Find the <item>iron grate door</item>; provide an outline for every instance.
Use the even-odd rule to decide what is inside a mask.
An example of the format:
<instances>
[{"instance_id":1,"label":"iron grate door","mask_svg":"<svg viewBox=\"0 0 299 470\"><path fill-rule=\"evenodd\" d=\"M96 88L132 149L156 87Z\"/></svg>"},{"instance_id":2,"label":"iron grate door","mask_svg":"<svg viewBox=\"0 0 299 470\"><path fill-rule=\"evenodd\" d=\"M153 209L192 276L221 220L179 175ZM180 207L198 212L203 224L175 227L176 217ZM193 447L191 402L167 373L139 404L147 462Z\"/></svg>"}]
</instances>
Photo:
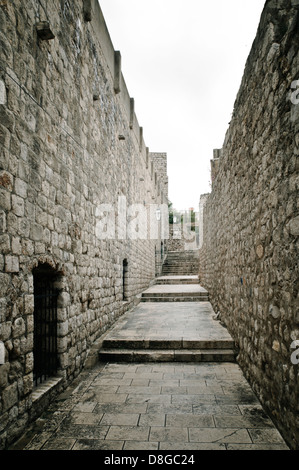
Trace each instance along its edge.
<instances>
[{"instance_id":1,"label":"iron grate door","mask_svg":"<svg viewBox=\"0 0 299 470\"><path fill-rule=\"evenodd\" d=\"M34 299L35 303L34 310L34 381L36 386L48 378L56 374L58 365L57 356L57 305L58 291L53 286L52 280L48 276L40 275L36 275L34 281Z\"/></svg>"}]
</instances>

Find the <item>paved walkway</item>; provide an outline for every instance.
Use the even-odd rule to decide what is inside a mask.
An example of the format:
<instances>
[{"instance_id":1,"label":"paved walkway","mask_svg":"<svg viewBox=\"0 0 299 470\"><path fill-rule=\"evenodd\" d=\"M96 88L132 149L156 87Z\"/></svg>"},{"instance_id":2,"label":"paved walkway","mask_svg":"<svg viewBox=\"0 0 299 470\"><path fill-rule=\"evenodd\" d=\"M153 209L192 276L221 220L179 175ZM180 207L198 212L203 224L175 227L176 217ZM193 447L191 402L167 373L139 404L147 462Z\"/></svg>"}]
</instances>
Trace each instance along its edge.
<instances>
[{"instance_id":1,"label":"paved walkway","mask_svg":"<svg viewBox=\"0 0 299 470\"><path fill-rule=\"evenodd\" d=\"M135 361L170 361L174 360L181 361L223 360L223 356L228 361L235 360L234 343L228 332L219 322L214 320L215 314L210 303L205 301L191 302L175 302L171 301L159 302L150 302L146 301L125 315L105 338L100 356L103 361L114 360L130 362ZM175 286L170 286L172 291Z\"/></svg>"},{"instance_id":2,"label":"paved walkway","mask_svg":"<svg viewBox=\"0 0 299 470\"><path fill-rule=\"evenodd\" d=\"M128 361L123 355L105 361L105 355L99 356L102 360L91 370L85 370L75 381L44 413L12 449L37 450L165 450L169 451L224 450L288 450L286 444L255 396L234 359L230 355L228 363L225 355L205 357L203 351L211 353L215 349L220 353L232 347L232 340L226 329L215 319L210 303L205 300L172 302L166 294L163 301L146 302L147 294L177 292L179 298L183 292L190 291L190 287L182 289L181 284L174 288L170 278L168 284L153 287L144 293L143 302L124 316L106 336L102 352L125 348L131 355ZM152 357L165 349L170 356ZM195 284L193 292L202 292L202 288ZM137 350L148 355L136 357ZM185 353L191 354L186 361Z\"/></svg>"}]
</instances>

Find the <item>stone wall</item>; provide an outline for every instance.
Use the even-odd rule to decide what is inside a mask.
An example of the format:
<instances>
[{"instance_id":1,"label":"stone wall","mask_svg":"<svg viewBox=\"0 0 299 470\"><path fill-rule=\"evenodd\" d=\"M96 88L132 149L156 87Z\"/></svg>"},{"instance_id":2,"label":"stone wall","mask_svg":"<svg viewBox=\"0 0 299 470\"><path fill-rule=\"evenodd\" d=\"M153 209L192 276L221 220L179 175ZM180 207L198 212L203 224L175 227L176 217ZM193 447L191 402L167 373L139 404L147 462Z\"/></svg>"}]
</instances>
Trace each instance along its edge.
<instances>
[{"instance_id":1,"label":"stone wall","mask_svg":"<svg viewBox=\"0 0 299 470\"><path fill-rule=\"evenodd\" d=\"M223 148L215 152L212 164L212 193L203 198L204 211L203 244L200 253L200 281L209 291L213 306L238 344L239 352L238 361L262 403L266 406L291 448L299 448L298 398L299 394L299 344L298 283L299 207L299 103L298 97L299 77L299 2L295 0L268 0L265 5L258 31L249 56Z\"/></svg>"},{"instance_id":2,"label":"stone wall","mask_svg":"<svg viewBox=\"0 0 299 470\"><path fill-rule=\"evenodd\" d=\"M133 305L141 291L149 286L155 275L155 247L161 245L160 235L155 241L137 234L144 219L136 219L136 207L130 212L133 203L147 212L152 204L168 204L168 196L165 184L165 174L151 173L152 161L134 110L134 99L129 96L121 69L121 55L113 47L101 10L96 0L66 0L40 1L2 0L0 4L0 183L0 345L4 354L0 369L0 448L4 448L23 431L36 412L35 402L38 394L33 385L34 353L34 311L35 305L33 269L49 266L56 277L56 287L59 291L57 315L58 367L59 387L63 390L84 367L94 344L117 319ZM122 281L126 259L126 284Z\"/></svg>"}]
</instances>

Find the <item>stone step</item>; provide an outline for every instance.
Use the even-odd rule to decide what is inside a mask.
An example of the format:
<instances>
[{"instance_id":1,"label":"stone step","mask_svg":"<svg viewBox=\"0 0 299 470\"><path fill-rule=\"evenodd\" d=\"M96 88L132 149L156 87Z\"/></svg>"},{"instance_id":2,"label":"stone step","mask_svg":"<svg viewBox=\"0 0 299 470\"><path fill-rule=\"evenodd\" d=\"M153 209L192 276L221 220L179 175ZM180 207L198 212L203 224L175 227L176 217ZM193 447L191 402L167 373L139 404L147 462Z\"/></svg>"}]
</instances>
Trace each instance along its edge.
<instances>
[{"instance_id":1,"label":"stone step","mask_svg":"<svg viewBox=\"0 0 299 470\"><path fill-rule=\"evenodd\" d=\"M167 276L184 275L195 275L199 272L196 270L192 270L188 271L184 270L179 271L177 270L162 270L162 275L164 276L169 275Z\"/></svg>"},{"instance_id":2,"label":"stone step","mask_svg":"<svg viewBox=\"0 0 299 470\"><path fill-rule=\"evenodd\" d=\"M203 291L196 291L196 288L191 289L191 286L187 291L187 286L183 286L186 288L185 292L182 286L180 291L178 287L174 288L178 290L175 292L170 290L171 289L169 286L169 293L166 289L168 289L165 287L165 291L163 292L157 289L157 291L156 292L151 289L149 289L147 293L147 291L143 292L141 298L160 297L164 298L177 297L187 297L191 296L195 298L196 297L204 297L208 296L208 292L203 289L201 290Z\"/></svg>"},{"instance_id":3,"label":"stone step","mask_svg":"<svg viewBox=\"0 0 299 470\"><path fill-rule=\"evenodd\" d=\"M191 270L198 270L198 266L193 265L187 266L175 266L172 264L173 265L165 266L164 264L163 269L165 271L180 271L184 272L185 271L187 272Z\"/></svg>"},{"instance_id":4,"label":"stone step","mask_svg":"<svg viewBox=\"0 0 299 470\"><path fill-rule=\"evenodd\" d=\"M198 260L199 258L199 254L193 255L195 254L190 253L186 253L172 252L168 252L167 257L165 258L170 259L187 259Z\"/></svg>"},{"instance_id":5,"label":"stone step","mask_svg":"<svg viewBox=\"0 0 299 470\"><path fill-rule=\"evenodd\" d=\"M198 264L196 263L164 263L163 266L163 268L176 268L185 269L187 270L191 268L189 267L195 268L193 267L198 267Z\"/></svg>"},{"instance_id":6,"label":"stone step","mask_svg":"<svg viewBox=\"0 0 299 470\"><path fill-rule=\"evenodd\" d=\"M181 297L143 297L141 298L141 302L206 302L210 301L208 296L197 297L183 296Z\"/></svg>"},{"instance_id":7,"label":"stone step","mask_svg":"<svg viewBox=\"0 0 299 470\"><path fill-rule=\"evenodd\" d=\"M155 282L156 285L167 285L186 284L199 284L199 279L186 279L182 278L176 279L172 279L170 276L170 279L157 279Z\"/></svg>"},{"instance_id":8,"label":"stone step","mask_svg":"<svg viewBox=\"0 0 299 470\"><path fill-rule=\"evenodd\" d=\"M105 350L147 350L184 350L182 351L191 350L191 351L198 350L204 351L211 350L219 350L234 349L234 341L229 339L203 339L199 340L193 339L148 339L150 340L142 339L121 339L116 338L112 339L104 339L102 343L102 348Z\"/></svg>"},{"instance_id":9,"label":"stone step","mask_svg":"<svg viewBox=\"0 0 299 470\"><path fill-rule=\"evenodd\" d=\"M185 269L187 270L191 268L198 268L199 264L195 263L169 263L165 264L164 262L163 267L164 268L168 268L181 269Z\"/></svg>"},{"instance_id":10,"label":"stone step","mask_svg":"<svg viewBox=\"0 0 299 470\"><path fill-rule=\"evenodd\" d=\"M167 264L163 264L163 267L166 268L187 269L191 267L197 267L198 265L194 263L186 264L187 263L178 264L180 263L175 264L173 263L169 263Z\"/></svg>"},{"instance_id":11,"label":"stone step","mask_svg":"<svg viewBox=\"0 0 299 470\"><path fill-rule=\"evenodd\" d=\"M186 263L182 264L178 264L170 263L172 264L168 263L170 264L163 264L163 269L184 269L187 271L189 271L189 269L193 269L197 268L198 270L198 265L193 263L191 263L187 265Z\"/></svg>"},{"instance_id":12,"label":"stone step","mask_svg":"<svg viewBox=\"0 0 299 470\"><path fill-rule=\"evenodd\" d=\"M186 350L142 350L120 349L103 349L99 351L99 360L103 362L109 362L113 361L118 362L138 363L149 362L236 362L236 352L232 349Z\"/></svg>"},{"instance_id":13,"label":"stone step","mask_svg":"<svg viewBox=\"0 0 299 470\"><path fill-rule=\"evenodd\" d=\"M167 263L198 263L199 259L194 259L193 257L187 258L174 258L167 257L165 261Z\"/></svg>"},{"instance_id":14,"label":"stone step","mask_svg":"<svg viewBox=\"0 0 299 470\"><path fill-rule=\"evenodd\" d=\"M208 291L203 288L198 283L193 285L189 284L162 284L154 286L148 289L142 293L141 298L141 302L188 302L209 301L209 295Z\"/></svg>"},{"instance_id":15,"label":"stone step","mask_svg":"<svg viewBox=\"0 0 299 470\"><path fill-rule=\"evenodd\" d=\"M167 265L167 264L172 265L176 264L180 265L184 265L192 264L196 265L199 264L199 260L189 259L191 260L183 259L166 259L164 263L162 264Z\"/></svg>"},{"instance_id":16,"label":"stone step","mask_svg":"<svg viewBox=\"0 0 299 470\"><path fill-rule=\"evenodd\" d=\"M162 271L163 275L194 275L198 274L198 269L189 269L191 270L181 269L163 268Z\"/></svg>"},{"instance_id":17,"label":"stone step","mask_svg":"<svg viewBox=\"0 0 299 470\"><path fill-rule=\"evenodd\" d=\"M199 263L199 261L195 260L172 260L166 259L164 263L162 264L167 265L190 265L188 264L198 265Z\"/></svg>"}]
</instances>

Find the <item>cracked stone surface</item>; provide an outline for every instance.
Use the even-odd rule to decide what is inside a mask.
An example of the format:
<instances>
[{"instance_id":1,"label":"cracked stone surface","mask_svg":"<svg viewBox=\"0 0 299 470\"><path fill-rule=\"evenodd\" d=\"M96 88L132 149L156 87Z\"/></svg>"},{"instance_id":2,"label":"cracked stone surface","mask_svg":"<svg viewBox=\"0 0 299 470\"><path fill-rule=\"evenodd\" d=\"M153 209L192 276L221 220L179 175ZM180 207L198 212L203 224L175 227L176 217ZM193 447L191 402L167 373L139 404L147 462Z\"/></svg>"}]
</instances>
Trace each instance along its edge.
<instances>
[{"instance_id":1,"label":"cracked stone surface","mask_svg":"<svg viewBox=\"0 0 299 470\"><path fill-rule=\"evenodd\" d=\"M185 364L162 363L154 364L128 364L108 363L98 365L90 371L84 372L66 392L59 397L14 446L11 450L161 450L288 450L287 446L271 420L265 412L245 379L239 366L233 363Z\"/></svg>"}]
</instances>

